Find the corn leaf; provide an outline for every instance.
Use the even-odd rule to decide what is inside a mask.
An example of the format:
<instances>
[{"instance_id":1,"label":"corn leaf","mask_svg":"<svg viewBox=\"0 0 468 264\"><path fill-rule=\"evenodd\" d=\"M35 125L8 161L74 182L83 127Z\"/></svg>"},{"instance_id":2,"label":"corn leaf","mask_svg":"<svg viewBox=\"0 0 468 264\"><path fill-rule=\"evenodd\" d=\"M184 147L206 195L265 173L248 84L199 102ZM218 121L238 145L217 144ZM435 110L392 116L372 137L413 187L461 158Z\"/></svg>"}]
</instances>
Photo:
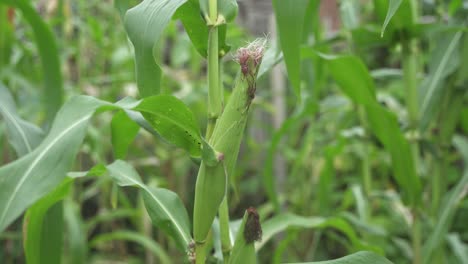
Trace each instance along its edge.
<instances>
[{"instance_id":1,"label":"corn leaf","mask_svg":"<svg viewBox=\"0 0 468 264\"><path fill-rule=\"evenodd\" d=\"M140 188L143 192L143 198L147 210L151 219L156 227L160 228L175 239L180 249L185 251L186 250L191 239L190 232L190 224L188 215L182 202L176 194L166 189L158 188L152 188L147 186L143 183L135 169L125 162L120 160L118 160L107 167L111 177L121 186L134 186Z\"/></svg>"},{"instance_id":2,"label":"corn leaf","mask_svg":"<svg viewBox=\"0 0 468 264\"><path fill-rule=\"evenodd\" d=\"M0 167L0 231L3 230L25 210L35 202L50 192L62 181L73 162L85 135L87 126L94 113L107 110L122 109L131 110L136 104L131 100L123 100L115 104L110 103L87 96L76 96L66 103L58 113L49 133L37 148L19 159L4 166ZM186 139L177 139L182 142L192 140L193 136L181 134ZM146 113L150 118L152 113Z\"/></svg>"},{"instance_id":3,"label":"corn leaf","mask_svg":"<svg viewBox=\"0 0 468 264\"><path fill-rule=\"evenodd\" d=\"M6 126L7 138L10 144L15 150L18 156L20 157L30 152L39 145L44 136L43 131L35 125L24 120L18 116L13 98L10 93L4 85L0 83L0 114L3 118Z\"/></svg>"},{"instance_id":4,"label":"corn leaf","mask_svg":"<svg viewBox=\"0 0 468 264\"><path fill-rule=\"evenodd\" d=\"M5 4L13 6L19 9L32 28L33 30L42 66L43 78L43 89L42 98L46 112L46 121L50 123L61 106L63 102L63 83L58 48L52 31L37 12L30 2L26 0L0 0L0 4Z\"/></svg>"},{"instance_id":5,"label":"corn leaf","mask_svg":"<svg viewBox=\"0 0 468 264\"><path fill-rule=\"evenodd\" d=\"M193 157L201 157L201 144L202 142L199 128L194 115L184 103L172 95L156 95L148 98L135 107L134 110L141 112L145 118L161 136L175 145L186 149Z\"/></svg>"},{"instance_id":6,"label":"corn leaf","mask_svg":"<svg viewBox=\"0 0 468 264\"><path fill-rule=\"evenodd\" d=\"M372 252L365 251L361 251L356 253L355 253L338 259L326 261L313 262L295 263L298 264L391 264L392 262L385 258L379 255Z\"/></svg>"},{"instance_id":7,"label":"corn leaf","mask_svg":"<svg viewBox=\"0 0 468 264\"><path fill-rule=\"evenodd\" d=\"M303 27L306 14L307 7L310 1L306 0L285 1L283 0L274 0L273 4L276 20L278 32L279 40L284 57L289 79L296 94L300 99L300 46L302 42Z\"/></svg>"},{"instance_id":8,"label":"corn leaf","mask_svg":"<svg viewBox=\"0 0 468 264\"><path fill-rule=\"evenodd\" d=\"M156 62L153 54L153 50L167 25L178 8L188 0L144 0L138 5L132 8L127 11L124 20L125 28L129 37L135 48L136 73L138 89L142 97L147 97L153 95L158 94L160 90L161 74L161 69Z\"/></svg>"},{"instance_id":9,"label":"corn leaf","mask_svg":"<svg viewBox=\"0 0 468 264\"><path fill-rule=\"evenodd\" d=\"M111 135L112 145L114 153L114 157L117 159L123 159L127 154L129 146L132 142L137 134L139 130L140 126L137 124L129 117L125 111L120 111L113 116L111 123Z\"/></svg>"}]
</instances>

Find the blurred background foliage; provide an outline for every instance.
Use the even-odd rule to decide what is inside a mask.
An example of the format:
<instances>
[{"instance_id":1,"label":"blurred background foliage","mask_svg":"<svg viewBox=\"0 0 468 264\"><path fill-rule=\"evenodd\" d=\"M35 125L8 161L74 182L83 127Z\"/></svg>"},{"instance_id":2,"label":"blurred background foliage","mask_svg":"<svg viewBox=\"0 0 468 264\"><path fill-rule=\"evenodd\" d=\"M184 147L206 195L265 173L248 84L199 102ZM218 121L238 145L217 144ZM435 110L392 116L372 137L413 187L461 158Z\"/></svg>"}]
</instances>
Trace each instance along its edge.
<instances>
[{"instance_id":1,"label":"blurred background foliage","mask_svg":"<svg viewBox=\"0 0 468 264\"><path fill-rule=\"evenodd\" d=\"M288 229L269 241L259 252L260 263L269 263L332 259L363 249L379 252L395 263L410 263L415 254L412 236L415 217L419 219L422 241L431 241L435 229L440 241L429 263L468 263L468 207L466 177L466 158L459 154L467 151L468 118L467 95L468 36L467 31L468 4L462 0L419 1L420 22L413 28L407 27L404 11L397 12L382 38L381 31L389 1L327 0L310 2L311 15L306 17L301 48L299 96L288 81L285 65L281 63L260 78L250 120L231 188L230 206L232 219L240 219L246 207L258 207L262 219L267 219L277 212L288 212L303 216L333 217L346 223L340 227L308 229L307 219L293 219ZM88 94L113 102L127 96L138 96L135 80L133 51L113 2L109 0L34 0L35 10L51 31L56 44L38 39L25 14L7 5L0 5L0 79L14 95L20 116L46 128L51 120L45 104L53 109L75 94ZM81 178L73 184L71 195L65 199L65 227L64 263L184 263L185 255L177 250L174 242L152 227L137 191L130 189L117 189L109 178ZM395 115L404 137L419 146L416 171L423 186L420 205L416 209L403 201L403 192L393 176L391 155L369 129L363 107L342 91L334 80L333 67L321 54L353 54L365 64L375 84L378 103ZM205 102L207 95L206 62L194 48L179 21L173 20L157 46L163 70L162 92L174 94L188 104L199 118L200 127L206 127ZM179 194L191 216L197 167L183 151L141 129L126 157L150 185L168 188ZM442 61L444 74L437 85L442 87L429 108L433 110L424 133L414 133L408 110L404 65L408 40L418 40L416 60L420 70L412 73L421 87L427 87ZM237 23L228 26L227 39L232 52L259 36L268 36L272 49L278 47L272 1L241 0ZM108 164L114 160L109 125L113 114L105 113L95 117L74 166L73 171L86 171L98 164ZM21 263L25 261L22 249L21 220L17 221L0 235L1 263ZM222 62L224 70L223 82L229 93L238 66L228 54ZM0 123L1 163L5 164L17 158L5 137L5 128ZM41 58L40 41L44 47L57 56L61 66L55 79L53 69L49 72L53 59ZM454 55L446 56L447 42L459 33ZM453 208L453 216L444 220L442 212L445 207ZM48 86L52 83L63 85L63 95ZM447 200L460 183L464 183L454 200ZM434 193L439 185L440 197L434 201ZM441 230L436 228L443 219Z\"/></svg>"}]
</instances>

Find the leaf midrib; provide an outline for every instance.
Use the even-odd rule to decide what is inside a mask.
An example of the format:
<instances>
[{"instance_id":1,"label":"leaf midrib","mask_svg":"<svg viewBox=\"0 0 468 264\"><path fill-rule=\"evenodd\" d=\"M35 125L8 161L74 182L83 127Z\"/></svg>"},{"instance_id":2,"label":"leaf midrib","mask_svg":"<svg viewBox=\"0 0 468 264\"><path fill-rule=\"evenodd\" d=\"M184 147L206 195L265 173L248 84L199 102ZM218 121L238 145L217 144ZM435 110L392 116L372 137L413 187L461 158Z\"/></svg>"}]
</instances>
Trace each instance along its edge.
<instances>
[{"instance_id":1,"label":"leaf midrib","mask_svg":"<svg viewBox=\"0 0 468 264\"><path fill-rule=\"evenodd\" d=\"M178 231L181 235L186 243L187 245L190 241L190 240L186 235L182 228L178 223L176 219L158 198L154 196L154 194L150 191L148 187L143 184L143 183L136 180L119 171L114 170L114 173L116 173L120 175L126 179L130 181L144 190L148 193L149 193L152 198L156 201L166 214L171 220L172 223L174 224Z\"/></svg>"},{"instance_id":2,"label":"leaf midrib","mask_svg":"<svg viewBox=\"0 0 468 264\"><path fill-rule=\"evenodd\" d=\"M10 120L19 132L21 137L23 140L27 148L28 153L32 151L32 148L23 130L11 113L4 107L0 106L1 111L5 114L4 116Z\"/></svg>"},{"instance_id":3,"label":"leaf midrib","mask_svg":"<svg viewBox=\"0 0 468 264\"><path fill-rule=\"evenodd\" d=\"M450 54L452 53L454 48L455 48L455 44L461 36L462 32L457 32L454 36L450 43L446 53L445 53L441 62L437 68L437 69L432 80L433 80L430 84L428 91L424 96L421 108L421 112L425 112L425 110L430 100L431 96L432 92L433 93L437 83L438 83L442 74L442 72L446 65L450 56L451 55L445 56L445 54Z\"/></svg>"},{"instance_id":4,"label":"leaf midrib","mask_svg":"<svg viewBox=\"0 0 468 264\"><path fill-rule=\"evenodd\" d=\"M52 140L36 158L31 164L19 181L10 197L7 202L1 217L0 220L0 225L4 223L5 216L10 207L12 202L17 194L19 190L35 167L39 162L54 145L58 142L69 132L75 127L84 122L88 120L93 114L89 114L79 120L60 133L59 135Z\"/></svg>"}]
</instances>

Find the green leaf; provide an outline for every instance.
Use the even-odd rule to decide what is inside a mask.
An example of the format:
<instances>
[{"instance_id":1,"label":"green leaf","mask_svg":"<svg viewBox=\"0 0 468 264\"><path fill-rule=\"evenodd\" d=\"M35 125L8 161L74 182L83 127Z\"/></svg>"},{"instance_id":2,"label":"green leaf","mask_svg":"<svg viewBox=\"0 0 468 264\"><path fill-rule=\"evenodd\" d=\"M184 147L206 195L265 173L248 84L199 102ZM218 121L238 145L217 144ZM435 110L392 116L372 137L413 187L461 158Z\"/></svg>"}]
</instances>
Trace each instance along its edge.
<instances>
[{"instance_id":1,"label":"green leaf","mask_svg":"<svg viewBox=\"0 0 468 264\"><path fill-rule=\"evenodd\" d=\"M65 263L78 264L86 263L87 261L88 250L87 241L87 231L81 219L80 206L76 203L70 199L65 200L65 208L64 212L67 229L68 232L67 249L65 256Z\"/></svg>"},{"instance_id":2,"label":"green leaf","mask_svg":"<svg viewBox=\"0 0 468 264\"><path fill-rule=\"evenodd\" d=\"M194 115L184 103L172 95L157 95L146 99L133 109L140 112L159 134L167 140L177 146L185 149L189 152L191 156L200 157L201 153L201 137L199 128Z\"/></svg>"},{"instance_id":3,"label":"green leaf","mask_svg":"<svg viewBox=\"0 0 468 264\"><path fill-rule=\"evenodd\" d=\"M46 111L46 118L47 122L52 122L53 118L63 102L63 83L58 48L52 31L37 12L30 2L26 0L0 0L0 4L5 4L14 6L19 9L32 28L33 30L41 62L44 81L44 90L42 97Z\"/></svg>"},{"instance_id":4,"label":"green leaf","mask_svg":"<svg viewBox=\"0 0 468 264\"><path fill-rule=\"evenodd\" d=\"M365 251L361 251L356 253L355 253L338 259L326 261L312 262L296 263L299 264L392 264L392 262L385 258L379 255L372 252Z\"/></svg>"},{"instance_id":5,"label":"green leaf","mask_svg":"<svg viewBox=\"0 0 468 264\"><path fill-rule=\"evenodd\" d=\"M218 155L219 153L216 152L208 142L207 143L205 139L202 139L203 146L202 153L202 159L206 165L211 167L217 165L220 161Z\"/></svg>"},{"instance_id":6,"label":"green leaf","mask_svg":"<svg viewBox=\"0 0 468 264\"><path fill-rule=\"evenodd\" d=\"M298 0L292 1L274 0L273 5L276 18L279 39L283 53L286 66L289 78L290 81L298 98L300 98L300 46L302 42L302 37L304 21L309 0Z\"/></svg>"},{"instance_id":7,"label":"green leaf","mask_svg":"<svg viewBox=\"0 0 468 264\"><path fill-rule=\"evenodd\" d=\"M217 0L217 6L218 18L214 19L217 21L211 21L209 10L209 4L210 0L199 0L200 10L203 17L206 21L206 24L210 25L224 23L229 23L233 21L237 15L238 9L237 0Z\"/></svg>"},{"instance_id":8,"label":"green leaf","mask_svg":"<svg viewBox=\"0 0 468 264\"><path fill-rule=\"evenodd\" d=\"M365 65L356 57L352 56L336 56L320 54L322 58L326 59L331 70L331 74L342 90L342 91L356 103L364 105L370 105L376 103L376 97L374 85Z\"/></svg>"},{"instance_id":9,"label":"green leaf","mask_svg":"<svg viewBox=\"0 0 468 264\"><path fill-rule=\"evenodd\" d=\"M206 23L202 16L198 0L189 0L177 10L174 16L174 18L180 19L192 43L200 55L206 58L207 56L209 28ZM226 44L226 24L218 27L219 32L218 43L219 47L219 51L221 56L225 54L230 51L230 46Z\"/></svg>"},{"instance_id":10,"label":"green leaf","mask_svg":"<svg viewBox=\"0 0 468 264\"><path fill-rule=\"evenodd\" d=\"M358 238L354 230L347 222L342 219L338 218L310 217L299 216L291 213L283 213L285 214L280 214L262 223L263 235L262 241L255 246L257 250L261 249L273 236L289 228L318 228L316 229L333 228L339 230L352 242L355 248L360 249L367 249L372 248L374 251L379 249L362 244Z\"/></svg>"},{"instance_id":11,"label":"green leaf","mask_svg":"<svg viewBox=\"0 0 468 264\"><path fill-rule=\"evenodd\" d=\"M222 18L220 19L224 21L227 23L233 22L237 15L238 11L238 5L236 0L218 0L218 16Z\"/></svg>"},{"instance_id":12,"label":"green leaf","mask_svg":"<svg viewBox=\"0 0 468 264\"><path fill-rule=\"evenodd\" d=\"M28 207L54 189L64 178L71 166L73 162L85 135L87 126L91 117L96 112L101 112L106 110L121 109L129 110L135 106L134 100L123 100L113 104L87 96L76 96L69 100L58 113L56 118L48 135L36 149L19 159L4 166L0 167L0 231L2 231ZM147 117L151 118L151 114L147 113Z\"/></svg>"},{"instance_id":13,"label":"green leaf","mask_svg":"<svg viewBox=\"0 0 468 264\"><path fill-rule=\"evenodd\" d=\"M464 172L462 177L451 191L447 195L447 197L441 207L434 229L424 245L423 254L424 263L428 263L434 251L441 246L442 241L444 241L447 235L452 222L453 217L460 202L466 195L466 187L468 184L468 140L466 137L458 136L454 136L453 141L455 146L462 155L465 165Z\"/></svg>"},{"instance_id":14,"label":"green leaf","mask_svg":"<svg viewBox=\"0 0 468 264\"><path fill-rule=\"evenodd\" d=\"M416 23L414 15L415 7L413 5L413 1L389 0L374 0L375 11L382 25L380 32L380 36L383 37L385 32L389 32L389 30L392 35L396 31L404 32L409 34L416 33ZM404 36L408 36L407 34Z\"/></svg>"},{"instance_id":15,"label":"green leaf","mask_svg":"<svg viewBox=\"0 0 468 264\"><path fill-rule=\"evenodd\" d=\"M63 199L68 192L70 181L65 181L61 186L34 204L26 213L23 227L24 233L24 248L26 259L28 263L60 263L62 251L60 250L63 244L63 204L57 202ZM41 129L34 125L25 121L17 116L16 109L13 98L6 88L0 82L0 112L4 117L10 142L15 149L19 157L24 156L38 146L43 139L44 135Z\"/></svg>"},{"instance_id":16,"label":"green leaf","mask_svg":"<svg viewBox=\"0 0 468 264\"><path fill-rule=\"evenodd\" d=\"M43 131L38 127L20 118L16 112L16 107L13 98L4 85L0 83L0 113L5 121L7 137L19 157L23 156L37 147L44 137Z\"/></svg>"},{"instance_id":17,"label":"green leaf","mask_svg":"<svg viewBox=\"0 0 468 264\"><path fill-rule=\"evenodd\" d=\"M95 110L100 106L105 104L101 101L88 97L80 96L72 99L61 109L56 118L48 135L35 150L19 159L0 168L0 230L2 230L23 212L26 208L51 191L62 181L71 165L82 141L84 137L88 122Z\"/></svg>"},{"instance_id":18,"label":"green leaf","mask_svg":"<svg viewBox=\"0 0 468 264\"><path fill-rule=\"evenodd\" d=\"M57 188L35 203L26 213L24 221L24 247L27 263L61 263L61 259L63 240L63 203L59 202L66 197L69 192L72 181L71 179L65 179Z\"/></svg>"},{"instance_id":19,"label":"green leaf","mask_svg":"<svg viewBox=\"0 0 468 264\"><path fill-rule=\"evenodd\" d=\"M0 36L0 68L4 68L10 61L10 57L12 54L15 35L14 34L14 27L13 23L10 23L8 16L2 14L6 14L8 7L4 6L0 6L0 12L2 15L0 19L0 28L2 29L2 33Z\"/></svg>"},{"instance_id":20,"label":"green leaf","mask_svg":"<svg viewBox=\"0 0 468 264\"><path fill-rule=\"evenodd\" d=\"M389 5L386 17L381 30L381 37L383 37L385 30L388 24L400 6L400 5L402 2L402 0L389 0Z\"/></svg>"},{"instance_id":21,"label":"green leaf","mask_svg":"<svg viewBox=\"0 0 468 264\"><path fill-rule=\"evenodd\" d=\"M121 160L118 160L107 167L111 177L116 180L117 184L121 186L133 186L141 188L143 192L143 197L145 205L153 224L164 231L176 241L181 250L187 250L189 242L191 241L190 230L190 224L188 215L182 202L176 194L166 189L158 188L152 188L145 185L140 178L138 174L133 167Z\"/></svg>"},{"instance_id":22,"label":"green leaf","mask_svg":"<svg viewBox=\"0 0 468 264\"><path fill-rule=\"evenodd\" d=\"M369 123L369 125L372 131L382 143L391 156L392 162L393 175L397 182L403 190L404 199L411 204L418 204L421 200L421 196L422 188L420 180L417 175L409 144L400 129L398 121L395 115L380 105L376 100L374 84L366 67L360 59L354 56L337 56L321 55L325 60L330 70L330 73L344 93L356 103L364 107Z\"/></svg>"},{"instance_id":23,"label":"green leaf","mask_svg":"<svg viewBox=\"0 0 468 264\"><path fill-rule=\"evenodd\" d=\"M185 4L180 7L175 14L174 17L180 19L192 43L201 56L207 57L208 42L208 38L209 30L206 23L202 17L198 0L188 0Z\"/></svg>"},{"instance_id":24,"label":"green leaf","mask_svg":"<svg viewBox=\"0 0 468 264\"><path fill-rule=\"evenodd\" d=\"M107 233L101 234L97 236L89 243L90 247L94 247L98 245L98 244L102 244L108 242L118 240L129 241L134 242L142 246L150 251L155 257L159 258L160 262L159 263L167 264L172 263L171 258L166 254L164 250L161 246L151 239L141 234L135 232L129 231L115 231L117 232Z\"/></svg>"},{"instance_id":25,"label":"green leaf","mask_svg":"<svg viewBox=\"0 0 468 264\"><path fill-rule=\"evenodd\" d=\"M121 20L124 21L125 15L128 9L129 9L134 5L138 3L138 0L115 0L114 3L114 7L118 10Z\"/></svg>"},{"instance_id":26,"label":"green leaf","mask_svg":"<svg viewBox=\"0 0 468 264\"><path fill-rule=\"evenodd\" d=\"M166 27L174 14L179 7L184 4L187 0L144 0L143 2L127 11L125 18L125 28L132 43L133 43L135 50L136 72L138 89L142 97L147 97L153 95L158 94L160 90L161 70L159 66L155 61L153 54L153 50L160 38L163 31Z\"/></svg>"},{"instance_id":27,"label":"green leaf","mask_svg":"<svg viewBox=\"0 0 468 264\"><path fill-rule=\"evenodd\" d=\"M458 233L452 233L447 236L447 240L454 253L457 257L460 262L461 263L466 262L467 259L468 261L468 247L462 241Z\"/></svg>"},{"instance_id":28,"label":"green leaf","mask_svg":"<svg viewBox=\"0 0 468 264\"><path fill-rule=\"evenodd\" d=\"M442 35L434 50L429 66L429 71L428 76L421 84L419 91L420 112L421 118L420 128L423 132L427 128L430 122L433 118L437 108L440 104L444 88L447 89L451 86L443 82L447 76L454 72L460 63L459 52L459 44L462 37L463 33L460 31L455 33L449 32L448 34Z\"/></svg>"},{"instance_id":29,"label":"green leaf","mask_svg":"<svg viewBox=\"0 0 468 264\"><path fill-rule=\"evenodd\" d=\"M117 159L122 159L126 157L128 150L129 146L132 142L137 134L139 130L140 126L136 124L133 120L129 118L125 111L120 111L113 116L111 123L111 133L112 145L114 153L114 157Z\"/></svg>"}]
</instances>

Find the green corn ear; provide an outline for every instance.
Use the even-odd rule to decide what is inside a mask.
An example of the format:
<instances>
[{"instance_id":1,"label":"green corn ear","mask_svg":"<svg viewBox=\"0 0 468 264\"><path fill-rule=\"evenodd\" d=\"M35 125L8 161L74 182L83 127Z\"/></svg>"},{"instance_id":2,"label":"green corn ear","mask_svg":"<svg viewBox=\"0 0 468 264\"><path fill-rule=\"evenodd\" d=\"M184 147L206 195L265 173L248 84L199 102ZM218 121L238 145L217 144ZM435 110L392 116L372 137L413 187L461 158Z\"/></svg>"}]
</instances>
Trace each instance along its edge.
<instances>
[{"instance_id":1,"label":"green corn ear","mask_svg":"<svg viewBox=\"0 0 468 264\"><path fill-rule=\"evenodd\" d=\"M265 40L252 42L247 48L241 48L238 52L238 61L241 67L240 71L236 79L236 84L232 94L223 112L217 122L209 142L217 152L223 154L223 160L213 166L208 166L203 160L198 175L195 190L194 219L194 239L196 243L203 244L211 227L213 221L217 213L219 206L225 195L228 180L226 175L231 175L236 162L251 103L255 93L257 72L263 55Z\"/></svg>"}]
</instances>

